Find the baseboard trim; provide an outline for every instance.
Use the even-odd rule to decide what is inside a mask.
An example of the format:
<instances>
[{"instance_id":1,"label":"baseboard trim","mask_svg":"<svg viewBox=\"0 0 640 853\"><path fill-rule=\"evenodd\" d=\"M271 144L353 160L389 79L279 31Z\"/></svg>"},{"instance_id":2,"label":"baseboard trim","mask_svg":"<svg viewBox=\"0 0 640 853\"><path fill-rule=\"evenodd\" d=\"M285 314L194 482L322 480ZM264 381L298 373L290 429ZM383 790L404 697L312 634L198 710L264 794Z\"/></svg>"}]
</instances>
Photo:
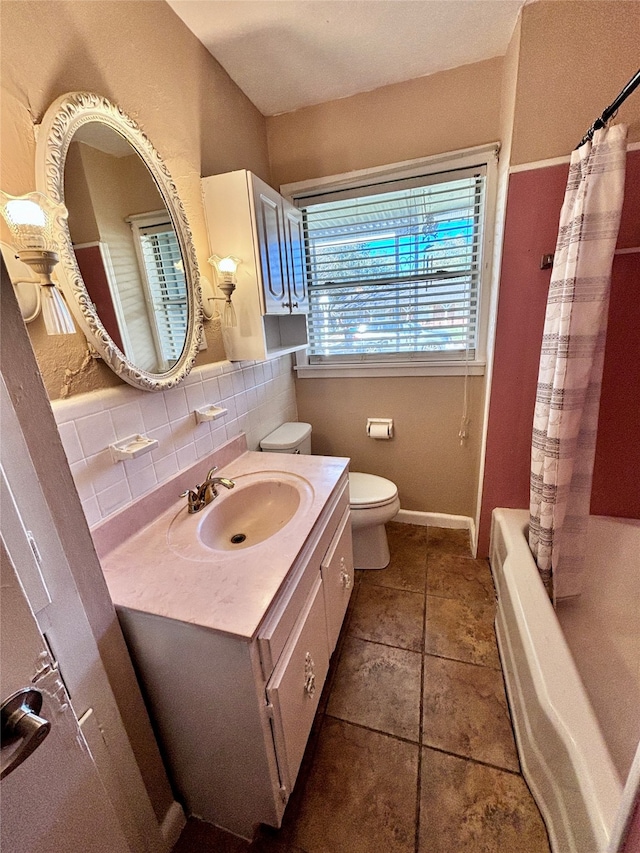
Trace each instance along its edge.
<instances>
[{"instance_id":1,"label":"baseboard trim","mask_svg":"<svg viewBox=\"0 0 640 853\"><path fill-rule=\"evenodd\" d=\"M422 526L430 526L454 529L468 529L470 536L470 541L472 549L474 549L476 540L475 527L475 522L473 518L465 516L442 513L426 512L407 510L400 509L393 521L401 523L412 524Z\"/></svg>"},{"instance_id":2,"label":"baseboard trim","mask_svg":"<svg viewBox=\"0 0 640 853\"><path fill-rule=\"evenodd\" d=\"M177 801L173 801L166 813L161 825L161 833L166 845L167 851L171 851L177 842L183 829L186 824L186 819L183 808Z\"/></svg>"}]
</instances>

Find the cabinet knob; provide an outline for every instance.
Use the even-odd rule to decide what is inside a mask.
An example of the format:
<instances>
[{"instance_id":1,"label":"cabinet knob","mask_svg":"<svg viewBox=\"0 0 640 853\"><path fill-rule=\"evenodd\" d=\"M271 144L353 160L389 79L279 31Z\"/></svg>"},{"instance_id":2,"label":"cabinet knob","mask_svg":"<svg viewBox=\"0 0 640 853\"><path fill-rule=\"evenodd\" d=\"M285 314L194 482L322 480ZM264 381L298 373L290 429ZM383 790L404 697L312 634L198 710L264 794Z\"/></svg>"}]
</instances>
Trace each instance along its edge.
<instances>
[{"instance_id":1,"label":"cabinet knob","mask_svg":"<svg viewBox=\"0 0 640 853\"><path fill-rule=\"evenodd\" d=\"M305 657L304 684L304 691L309 697L313 697L316 689L315 682L315 665L310 653L311 652L307 652Z\"/></svg>"},{"instance_id":2,"label":"cabinet knob","mask_svg":"<svg viewBox=\"0 0 640 853\"><path fill-rule=\"evenodd\" d=\"M283 302L282 305L282 307L287 308L291 308L291 303L289 302Z\"/></svg>"},{"instance_id":3,"label":"cabinet knob","mask_svg":"<svg viewBox=\"0 0 640 853\"><path fill-rule=\"evenodd\" d=\"M293 310L293 308L298 308L298 302L292 302L291 304L290 302L290 306Z\"/></svg>"}]
</instances>

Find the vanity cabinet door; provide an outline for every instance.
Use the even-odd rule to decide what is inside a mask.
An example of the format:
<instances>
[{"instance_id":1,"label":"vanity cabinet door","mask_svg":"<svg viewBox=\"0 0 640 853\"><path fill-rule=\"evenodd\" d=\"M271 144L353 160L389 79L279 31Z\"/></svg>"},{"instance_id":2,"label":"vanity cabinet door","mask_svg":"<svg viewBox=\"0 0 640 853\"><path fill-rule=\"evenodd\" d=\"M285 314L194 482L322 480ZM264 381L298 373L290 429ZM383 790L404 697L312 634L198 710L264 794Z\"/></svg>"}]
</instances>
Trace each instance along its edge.
<instances>
[{"instance_id":1,"label":"vanity cabinet door","mask_svg":"<svg viewBox=\"0 0 640 853\"><path fill-rule=\"evenodd\" d=\"M319 573L304 607L266 688L267 698L272 707L274 740L278 764L287 795L291 792L299 769L329 666L329 654L327 642L325 610L321 577Z\"/></svg>"},{"instance_id":2,"label":"vanity cabinet door","mask_svg":"<svg viewBox=\"0 0 640 853\"><path fill-rule=\"evenodd\" d=\"M327 629L329 644L329 652L332 653L336 644L353 587L354 577L354 570L352 540L352 533L349 510L348 508L343 517L329 549L321 565L327 622Z\"/></svg>"}]
</instances>

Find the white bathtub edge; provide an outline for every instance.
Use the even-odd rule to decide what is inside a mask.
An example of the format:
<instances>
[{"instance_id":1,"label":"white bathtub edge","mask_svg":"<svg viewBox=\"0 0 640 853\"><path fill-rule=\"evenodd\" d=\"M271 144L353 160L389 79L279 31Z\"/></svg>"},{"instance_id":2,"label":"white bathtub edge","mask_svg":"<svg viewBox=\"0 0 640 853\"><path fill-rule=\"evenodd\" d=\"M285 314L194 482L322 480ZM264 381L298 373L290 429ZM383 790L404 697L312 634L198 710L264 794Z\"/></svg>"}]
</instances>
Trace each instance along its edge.
<instances>
[{"instance_id":1,"label":"white bathtub edge","mask_svg":"<svg viewBox=\"0 0 640 853\"><path fill-rule=\"evenodd\" d=\"M544 816L555 853L582 853L586 847L573 837L578 820L571 820L577 806L588 815L589 829L598 851L606 851L620 801L622 788L557 619L539 577L524 534L528 519L527 510L496 509L493 514L490 558L498 595L498 611L496 625L524 773ZM550 767L559 755L545 756L545 737L541 737L540 722L558 739L570 762L564 785L558 783ZM525 671L517 672L521 665L512 643L519 643L526 661ZM530 685L529 696L523 686L523 678ZM566 788L573 788L569 797L565 797ZM536 642L542 651L541 656L536 649Z\"/></svg>"}]
</instances>

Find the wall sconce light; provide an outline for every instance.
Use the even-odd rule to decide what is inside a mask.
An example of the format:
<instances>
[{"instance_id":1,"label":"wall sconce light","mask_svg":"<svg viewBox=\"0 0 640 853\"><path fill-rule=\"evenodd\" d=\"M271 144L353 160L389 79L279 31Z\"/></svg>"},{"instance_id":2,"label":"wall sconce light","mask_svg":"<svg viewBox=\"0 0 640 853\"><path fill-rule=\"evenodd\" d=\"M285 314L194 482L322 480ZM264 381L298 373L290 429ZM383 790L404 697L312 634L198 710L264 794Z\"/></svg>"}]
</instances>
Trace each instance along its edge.
<instances>
[{"instance_id":1,"label":"wall sconce light","mask_svg":"<svg viewBox=\"0 0 640 853\"><path fill-rule=\"evenodd\" d=\"M68 307L62 294L51 279L51 273L58 261L56 234L60 221L66 219L68 214L64 203L57 204L42 193L34 192L21 197L13 197L0 190L0 210L6 221L13 239L13 246L18 260L32 268L36 275L40 286L40 305L47 333L51 335L68 334L75 334L76 329ZM29 318L35 319L37 313Z\"/></svg>"},{"instance_id":2,"label":"wall sconce light","mask_svg":"<svg viewBox=\"0 0 640 853\"><path fill-rule=\"evenodd\" d=\"M239 258L232 256L228 256L223 258L217 255L213 255L209 258L209 262L213 267L216 274L216 282L218 287L223 293L225 297L212 297L215 299L224 299L225 303L222 316L222 325L234 327L238 325L235 311L232 301L232 295L236 287L236 275L238 266L242 262Z\"/></svg>"}]
</instances>

